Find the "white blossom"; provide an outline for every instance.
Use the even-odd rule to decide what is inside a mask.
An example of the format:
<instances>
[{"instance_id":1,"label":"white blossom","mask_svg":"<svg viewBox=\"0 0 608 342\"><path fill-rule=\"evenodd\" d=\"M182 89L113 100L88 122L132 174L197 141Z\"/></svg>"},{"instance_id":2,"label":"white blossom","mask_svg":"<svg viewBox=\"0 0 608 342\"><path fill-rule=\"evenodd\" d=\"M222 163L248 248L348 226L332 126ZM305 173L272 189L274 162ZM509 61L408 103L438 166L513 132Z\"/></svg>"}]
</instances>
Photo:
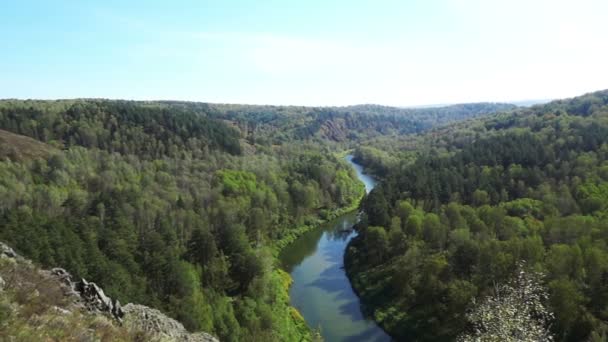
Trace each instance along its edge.
<instances>
[{"instance_id":1,"label":"white blossom","mask_svg":"<svg viewBox=\"0 0 608 342\"><path fill-rule=\"evenodd\" d=\"M493 295L488 297L478 305L473 301L474 308L466 316L472 324L474 330L459 337L459 341L467 342L514 341L530 342L547 341L554 341L549 328L554 316L544 304L548 298L548 293L541 283L543 275L539 273L525 272L523 262L519 267L516 279L510 283L495 287Z\"/></svg>"}]
</instances>

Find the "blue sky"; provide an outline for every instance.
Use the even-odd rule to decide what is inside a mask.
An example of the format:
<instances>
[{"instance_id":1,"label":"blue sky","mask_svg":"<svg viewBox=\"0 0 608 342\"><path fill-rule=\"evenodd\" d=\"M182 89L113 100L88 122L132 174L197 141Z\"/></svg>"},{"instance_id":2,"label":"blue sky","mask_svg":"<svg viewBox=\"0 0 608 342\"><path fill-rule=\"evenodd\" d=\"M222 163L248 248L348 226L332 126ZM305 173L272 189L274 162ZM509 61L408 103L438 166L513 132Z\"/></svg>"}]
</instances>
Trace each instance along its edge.
<instances>
[{"instance_id":1,"label":"blue sky","mask_svg":"<svg viewBox=\"0 0 608 342\"><path fill-rule=\"evenodd\" d=\"M96 1L74 0L35 1L21 0L0 2L0 98L61 98L94 97L149 100L166 99L234 103L312 105L338 105L373 103L399 106L482 101L507 101L568 97L608 87L608 19L608 0L553 1L535 0L485 1L481 0L373 1L153 1Z\"/></svg>"}]
</instances>

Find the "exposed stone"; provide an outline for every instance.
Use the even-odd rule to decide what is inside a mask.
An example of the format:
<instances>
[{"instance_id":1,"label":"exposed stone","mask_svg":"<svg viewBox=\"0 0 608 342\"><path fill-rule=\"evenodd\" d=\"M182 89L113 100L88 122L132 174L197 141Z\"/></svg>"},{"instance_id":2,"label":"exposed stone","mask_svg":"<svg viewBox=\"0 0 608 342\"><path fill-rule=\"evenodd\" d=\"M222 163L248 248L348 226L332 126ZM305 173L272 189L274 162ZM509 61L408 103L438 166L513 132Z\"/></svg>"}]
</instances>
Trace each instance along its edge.
<instances>
[{"instance_id":1,"label":"exposed stone","mask_svg":"<svg viewBox=\"0 0 608 342\"><path fill-rule=\"evenodd\" d=\"M66 285L72 286L73 285L72 281L72 277L71 274L64 269L62 268L54 268L51 270L51 274L57 277L60 281Z\"/></svg>"},{"instance_id":2,"label":"exposed stone","mask_svg":"<svg viewBox=\"0 0 608 342\"><path fill-rule=\"evenodd\" d=\"M128 304L122 307L119 301L108 297L100 287L93 282L89 282L85 279L75 282L71 274L62 268L54 268L50 270L37 270L38 274L46 278L55 278L63 288L65 296L72 298L73 303L66 308L54 307L55 311L63 315L68 315L74 310L86 310L93 313L102 314L106 317L110 316L120 323L126 325L131 329L143 331L151 336L154 340L167 341L200 342L218 342L217 338L205 333L189 333L181 323L165 315L158 310L141 305L133 304ZM20 256L11 248L0 241L0 258L11 259L14 263L28 267L32 267L32 262ZM0 276L0 292L5 288L6 282ZM37 296L37 289L32 295ZM91 334L94 334L94 330L90 330Z\"/></svg>"},{"instance_id":3,"label":"exposed stone","mask_svg":"<svg viewBox=\"0 0 608 342\"><path fill-rule=\"evenodd\" d=\"M62 268L54 268L49 271L44 270L40 270L39 273L47 275L52 277L58 280L64 293L65 297L70 297L73 301L72 307L76 308L84 308L84 303L81 296L79 292L76 291L74 281L73 283L71 274Z\"/></svg>"},{"instance_id":4,"label":"exposed stone","mask_svg":"<svg viewBox=\"0 0 608 342\"><path fill-rule=\"evenodd\" d=\"M0 257L7 258L17 258L18 255L17 254L12 248L1 242L0 243Z\"/></svg>"},{"instance_id":5,"label":"exposed stone","mask_svg":"<svg viewBox=\"0 0 608 342\"><path fill-rule=\"evenodd\" d=\"M346 122L342 119L335 119L333 120L328 120L322 123L319 129L320 135L325 138L336 141L343 141L346 137L348 130L346 127Z\"/></svg>"},{"instance_id":6,"label":"exposed stone","mask_svg":"<svg viewBox=\"0 0 608 342\"><path fill-rule=\"evenodd\" d=\"M98 286L95 283L86 281L86 279L81 279L81 281L75 284L75 288L80 294L87 308L91 311L96 311L110 314L119 321L121 321L123 314L120 304L117 300L113 300L105 295L104 291Z\"/></svg>"},{"instance_id":7,"label":"exposed stone","mask_svg":"<svg viewBox=\"0 0 608 342\"><path fill-rule=\"evenodd\" d=\"M165 315L158 310L141 305L129 303L123 307L124 313L124 323L130 328L147 332L162 340L193 342L218 342L217 338L205 333L189 333L181 323Z\"/></svg>"},{"instance_id":8,"label":"exposed stone","mask_svg":"<svg viewBox=\"0 0 608 342\"><path fill-rule=\"evenodd\" d=\"M67 310L68 309L61 308L57 306L55 306L54 305L53 310L62 315L66 315L66 316L71 314L71 311Z\"/></svg>"},{"instance_id":9,"label":"exposed stone","mask_svg":"<svg viewBox=\"0 0 608 342\"><path fill-rule=\"evenodd\" d=\"M124 312L122 309L120 302L116 299L114 299L112 305L113 303L113 307L111 311L112 314L116 319L121 320L124 316Z\"/></svg>"}]
</instances>

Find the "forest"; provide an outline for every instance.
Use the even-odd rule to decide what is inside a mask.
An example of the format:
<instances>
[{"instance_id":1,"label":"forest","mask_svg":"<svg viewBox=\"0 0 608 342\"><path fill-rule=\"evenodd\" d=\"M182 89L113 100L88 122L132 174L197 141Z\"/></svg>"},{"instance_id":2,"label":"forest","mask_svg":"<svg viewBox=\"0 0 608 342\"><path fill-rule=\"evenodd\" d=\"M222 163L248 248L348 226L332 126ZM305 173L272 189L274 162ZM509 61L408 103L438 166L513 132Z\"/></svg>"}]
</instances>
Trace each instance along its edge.
<instances>
[{"instance_id":1,"label":"forest","mask_svg":"<svg viewBox=\"0 0 608 342\"><path fill-rule=\"evenodd\" d=\"M608 90L573 98L488 116L434 129L419 135L389 139L375 139L356 151L356 159L383 180L362 202L365 218L357 226L359 235L349 247L346 257L347 269L354 287L365 302L368 313L398 340L439 341L472 340L493 331L473 318L485 319L476 309L497 298L500 286L511 286L518 273L539 274L537 283L548 296L544 302L551 317L545 326L555 341L605 341L608 335L608 170ZM533 311L530 320L518 323L526 328L539 316L539 311Z\"/></svg>"},{"instance_id":2,"label":"forest","mask_svg":"<svg viewBox=\"0 0 608 342\"><path fill-rule=\"evenodd\" d=\"M423 108L402 108L373 105L362 105L339 107L258 106L215 104L210 105L216 112L217 117L229 120L240 127L243 132L247 132L246 139L259 144L276 144L287 143L294 140L310 140L337 148L346 149L365 144L366 140L376 137L394 137L423 132L434 127L490 114L515 109L514 105L502 103L472 103L446 106Z\"/></svg>"},{"instance_id":3,"label":"forest","mask_svg":"<svg viewBox=\"0 0 608 342\"><path fill-rule=\"evenodd\" d=\"M207 331L226 341L276 341L313 340L314 336L300 314L289 305L290 276L279 269L276 257L280 249L319 223L358 207L364 190L340 152L355 147L355 159L382 181L361 203L364 218L356 227L359 234L346 252L347 271L369 314L397 340L451 340L476 330L472 312L520 270L544 276L533 282L548 293L547 307L555 314L549 329L558 341L600 340L607 335L608 270L608 92L601 92L529 108L490 103L409 109L368 105L345 107L283 107L171 102L143 102L106 100L0 100L0 239L44 267L62 266L74 274L99 283L112 298L156 307L182 322L191 331Z\"/></svg>"},{"instance_id":4,"label":"forest","mask_svg":"<svg viewBox=\"0 0 608 342\"><path fill-rule=\"evenodd\" d=\"M277 341L311 340L313 336L297 311L289 306L288 289L291 279L275 264L278 250L318 223L355 208L363 194L363 186L356 180L354 172L337 152L361 139L391 132L398 134L417 132L445 123L513 106L498 104L478 104L432 109L410 110L369 106L347 108L259 107L180 102L145 102L83 99L50 101L0 100L0 239L43 267L63 267L76 276L97 282L108 294L124 303L136 302L160 309L180 321L191 331L207 331L226 341Z\"/></svg>"},{"instance_id":5,"label":"forest","mask_svg":"<svg viewBox=\"0 0 608 342\"><path fill-rule=\"evenodd\" d=\"M239 131L203 111L162 104L86 100L50 102L6 101L0 104L0 134L8 143L0 163L0 239L34 261L49 267L61 266L81 277L96 281L112 296L124 303L135 302L159 308L183 322L188 329L208 331L227 341L297 340L310 335L303 322L292 319L286 291L290 280L274 266L275 246L301 228L330 216L338 209L357 203L362 191L351 170L342 160L312 144L289 145L251 151L242 150Z\"/></svg>"}]
</instances>

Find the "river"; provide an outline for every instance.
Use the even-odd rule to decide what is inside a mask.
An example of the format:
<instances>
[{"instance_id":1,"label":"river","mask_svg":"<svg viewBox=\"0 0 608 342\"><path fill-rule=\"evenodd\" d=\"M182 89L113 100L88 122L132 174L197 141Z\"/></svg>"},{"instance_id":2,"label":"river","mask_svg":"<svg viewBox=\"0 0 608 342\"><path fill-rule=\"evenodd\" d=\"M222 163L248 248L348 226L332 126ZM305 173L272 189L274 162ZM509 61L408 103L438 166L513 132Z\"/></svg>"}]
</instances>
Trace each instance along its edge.
<instances>
[{"instance_id":1,"label":"river","mask_svg":"<svg viewBox=\"0 0 608 342\"><path fill-rule=\"evenodd\" d=\"M282 267L290 274L294 281L290 291L291 304L299 310L310 327L314 329L319 329L326 342L343 341L391 341L390 337L370 319L365 317L362 312L359 299L353 290L343 268L343 257L349 241L356 236L355 232L349 229L357 222L357 212L351 212L335 219L303 235L283 250L280 256ZM362 167L352 161L352 155L345 158L355 169L359 180L363 182L367 193L376 185L374 179L362 172Z\"/></svg>"}]
</instances>

